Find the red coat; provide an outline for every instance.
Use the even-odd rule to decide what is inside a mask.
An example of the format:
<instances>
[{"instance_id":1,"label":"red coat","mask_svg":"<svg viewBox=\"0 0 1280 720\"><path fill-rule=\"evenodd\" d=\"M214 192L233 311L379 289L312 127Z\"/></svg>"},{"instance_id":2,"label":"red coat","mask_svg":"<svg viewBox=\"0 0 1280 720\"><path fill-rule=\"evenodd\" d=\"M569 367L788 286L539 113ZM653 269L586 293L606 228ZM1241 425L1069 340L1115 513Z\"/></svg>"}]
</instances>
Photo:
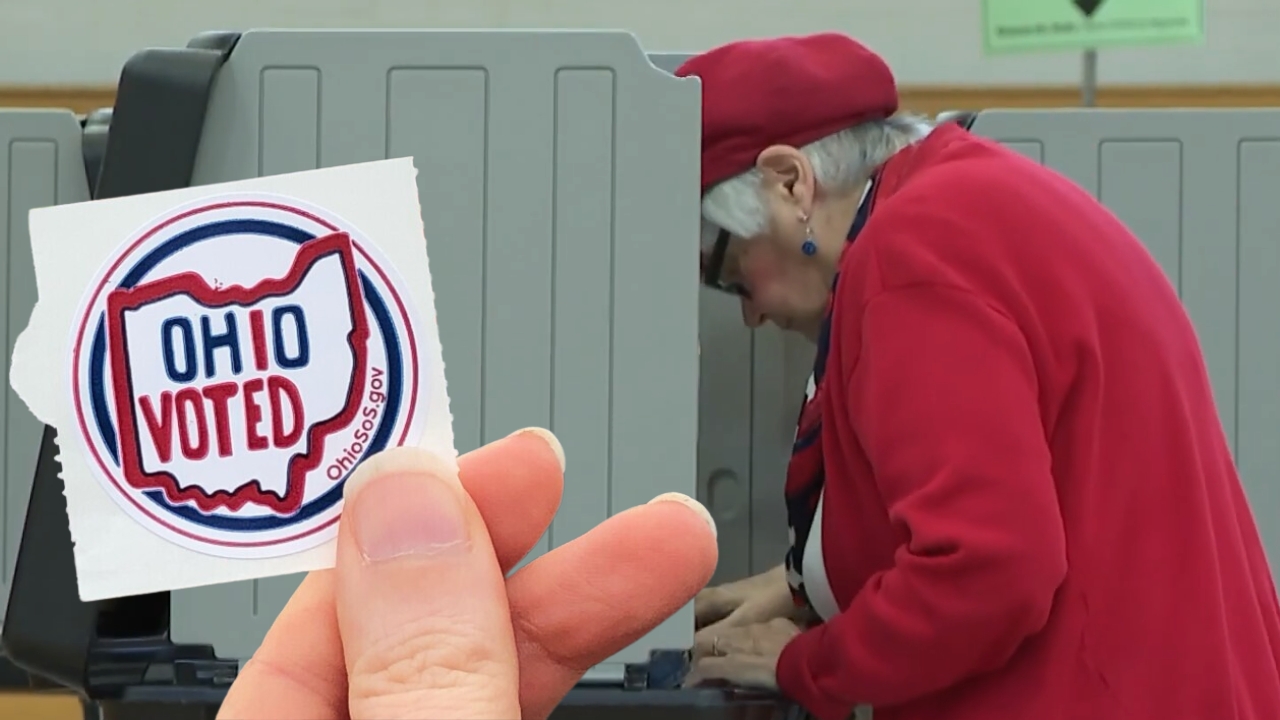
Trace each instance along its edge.
<instances>
[{"instance_id":1,"label":"red coat","mask_svg":"<svg viewBox=\"0 0 1280 720\"><path fill-rule=\"evenodd\" d=\"M820 533L827 576L840 613L787 645L776 668L781 689L823 720L844 720L857 703L875 707L875 720L1280 720L1280 612L1273 580L1219 420L1195 332L1169 280L1136 238L1082 189L1007 149L947 124L885 165L870 220L843 257L833 305L830 351L821 393L825 520Z\"/></svg>"}]
</instances>

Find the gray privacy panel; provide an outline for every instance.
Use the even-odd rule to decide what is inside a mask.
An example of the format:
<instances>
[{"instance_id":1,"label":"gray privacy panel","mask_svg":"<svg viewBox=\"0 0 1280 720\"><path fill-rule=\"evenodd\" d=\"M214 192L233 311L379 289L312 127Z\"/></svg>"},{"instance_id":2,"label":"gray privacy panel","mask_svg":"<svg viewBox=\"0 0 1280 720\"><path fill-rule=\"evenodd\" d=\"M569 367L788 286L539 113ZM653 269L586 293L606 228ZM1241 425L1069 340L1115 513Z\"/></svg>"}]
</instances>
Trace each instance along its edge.
<instances>
[{"instance_id":1,"label":"gray privacy panel","mask_svg":"<svg viewBox=\"0 0 1280 720\"><path fill-rule=\"evenodd\" d=\"M701 305L698 473L698 494L717 522L720 556L713 583L721 583L763 571L782 562L788 545L788 537L783 488L799 411L814 355L814 346L798 335L784 333L771 326L750 330L743 323L739 301L723 293L704 288Z\"/></svg>"},{"instance_id":2,"label":"gray privacy panel","mask_svg":"<svg viewBox=\"0 0 1280 720\"><path fill-rule=\"evenodd\" d=\"M754 330L753 356L752 409L753 429L751 451L752 480L751 485L752 506L751 573L760 573L783 562L789 543L784 496L785 475L795 437L797 419L811 372L816 347L809 341L796 333L784 332L771 325Z\"/></svg>"},{"instance_id":3,"label":"gray privacy panel","mask_svg":"<svg viewBox=\"0 0 1280 720\"><path fill-rule=\"evenodd\" d=\"M1280 109L1194 110L1004 110L981 112L972 128L973 132L1001 141L1064 174L1096 195L1140 237L1177 287L1200 338L1220 415L1276 573L1280 575L1280 327L1275 317L1280 304L1280 212Z\"/></svg>"},{"instance_id":4,"label":"gray privacy panel","mask_svg":"<svg viewBox=\"0 0 1280 720\"><path fill-rule=\"evenodd\" d=\"M11 576L21 537L43 427L32 415L8 383L9 364L17 337L26 326L37 297L27 220L30 209L89 200L81 152L81 127L71 111L0 109L0 226L6 249L0 259L0 335L7 344L0 365L5 380L0 399L0 456L3 460L3 490L0 494L0 561L0 622L5 612Z\"/></svg>"},{"instance_id":5,"label":"gray privacy panel","mask_svg":"<svg viewBox=\"0 0 1280 720\"><path fill-rule=\"evenodd\" d=\"M696 81L675 79L650 65L632 34L619 32L395 31L255 31L244 34L215 82L193 182L203 184L393 157L414 156L431 261L458 450L464 452L530 425L552 428L566 448L569 463L560 513L532 557L571 540L610 515L672 490L693 494L697 470L698 318L697 262L700 92ZM297 576L174 592L171 629L175 641L211 643L223 657L248 658L299 581ZM617 674L620 662L641 661L652 647L684 648L692 643L692 610L688 608L598 670Z\"/></svg>"},{"instance_id":6,"label":"gray privacy panel","mask_svg":"<svg viewBox=\"0 0 1280 720\"><path fill-rule=\"evenodd\" d=\"M751 570L752 521L753 517L751 448L752 442L753 333L742 323L738 300L724 293L704 287L700 304L700 366L697 495L716 520L720 553L713 583L745 577Z\"/></svg>"}]
</instances>

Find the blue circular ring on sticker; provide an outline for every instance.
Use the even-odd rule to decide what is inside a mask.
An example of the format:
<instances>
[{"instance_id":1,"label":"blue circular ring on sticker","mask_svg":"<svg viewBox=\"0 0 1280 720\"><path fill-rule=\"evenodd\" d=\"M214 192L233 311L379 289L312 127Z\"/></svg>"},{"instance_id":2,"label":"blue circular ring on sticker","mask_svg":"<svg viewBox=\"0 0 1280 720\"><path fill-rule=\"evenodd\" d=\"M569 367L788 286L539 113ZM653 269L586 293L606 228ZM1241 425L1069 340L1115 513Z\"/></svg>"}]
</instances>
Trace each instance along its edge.
<instances>
[{"instance_id":1,"label":"blue circular ring on sticker","mask_svg":"<svg viewBox=\"0 0 1280 720\"><path fill-rule=\"evenodd\" d=\"M422 433L423 377L417 355L422 323L402 279L376 247L340 217L293 199L263 193L209 197L171 211L139 230L109 258L84 297L73 326L71 368L74 419L92 467L105 490L127 514L153 532L184 547L217 556L243 558L282 556L312 548L335 538L346 480L363 459L388 447L416 443Z\"/></svg>"}]
</instances>

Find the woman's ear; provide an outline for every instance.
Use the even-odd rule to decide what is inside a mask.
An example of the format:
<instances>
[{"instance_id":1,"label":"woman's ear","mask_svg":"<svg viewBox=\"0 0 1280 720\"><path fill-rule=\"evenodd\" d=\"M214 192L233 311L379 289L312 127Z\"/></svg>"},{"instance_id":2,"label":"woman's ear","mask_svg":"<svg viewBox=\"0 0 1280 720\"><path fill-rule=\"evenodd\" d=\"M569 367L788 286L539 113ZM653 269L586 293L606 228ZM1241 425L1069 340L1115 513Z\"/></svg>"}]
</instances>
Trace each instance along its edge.
<instances>
[{"instance_id":1,"label":"woman's ear","mask_svg":"<svg viewBox=\"0 0 1280 720\"><path fill-rule=\"evenodd\" d=\"M757 159L756 167L761 173L765 192L790 205L796 206L801 214L808 215L812 207L815 190L815 185L812 167L807 158L796 148L784 145L774 145L761 152Z\"/></svg>"}]
</instances>

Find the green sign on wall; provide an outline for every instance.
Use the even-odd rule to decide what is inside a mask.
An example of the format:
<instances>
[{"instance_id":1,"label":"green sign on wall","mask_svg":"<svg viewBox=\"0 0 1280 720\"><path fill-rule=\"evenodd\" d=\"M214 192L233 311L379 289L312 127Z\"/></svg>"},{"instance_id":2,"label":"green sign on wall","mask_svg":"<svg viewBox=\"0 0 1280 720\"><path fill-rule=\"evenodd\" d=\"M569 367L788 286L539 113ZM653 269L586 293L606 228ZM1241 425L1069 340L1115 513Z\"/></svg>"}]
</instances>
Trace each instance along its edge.
<instances>
[{"instance_id":1,"label":"green sign on wall","mask_svg":"<svg viewBox=\"0 0 1280 720\"><path fill-rule=\"evenodd\" d=\"M988 54L998 54L1047 50L1080 50L1153 44L1200 43L1204 35L1204 0L982 0L984 48Z\"/></svg>"}]
</instances>

